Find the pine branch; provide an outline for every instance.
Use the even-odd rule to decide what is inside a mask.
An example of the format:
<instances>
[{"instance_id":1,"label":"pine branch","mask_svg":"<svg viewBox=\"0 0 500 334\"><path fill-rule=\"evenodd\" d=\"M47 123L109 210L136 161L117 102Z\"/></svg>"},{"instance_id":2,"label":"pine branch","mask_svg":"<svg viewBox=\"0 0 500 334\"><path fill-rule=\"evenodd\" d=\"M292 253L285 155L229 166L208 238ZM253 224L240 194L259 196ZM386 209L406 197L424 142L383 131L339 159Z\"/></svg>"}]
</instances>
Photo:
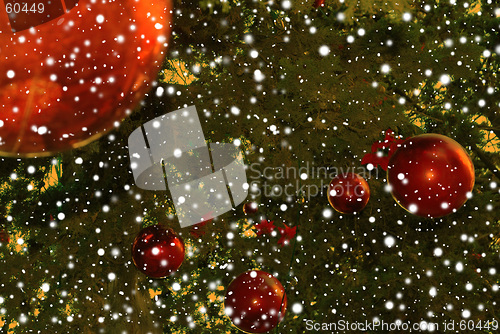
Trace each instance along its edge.
<instances>
[{"instance_id":1,"label":"pine branch","mask_svg":"<svg viewBox=\"0 0 500 334\"><path fill-rule=\"evenodd\" d=\"M478 125L480 126L475 126L478 128L482 130L492 131L496 132L494 131L500 131L500 128L498 127L484 126Z\"/></svg>"},{"instance_id":2,"label":"pine branch","mask_svg":"<svg viewBox=\"0 0 500 334\"><path fill-rule=\"evenodd\" d=\"M474 144L470 146L472 147L472 149L474 152L485 165L493 174L496 178L500 180L500 172L499 170L493 162L482 150L477 147L478 146Z\"/></svg>"},{"instance_id":3,"label":"pine branch","mask_svg":"<svg viewBox=\"0 0 500 334\"><path fill-rule=\"evenodd\" d=\"M415 113L432 120L438 123L444 123L444 121L443 120L427 114L424 109L420 107L416 101L415 101L410 97L403 91L398 88L394 87L391 87L392 91L398 95L405 98L406 100L410 102L410 103L414 109L412 112Z\"/></svg>"}]
</instances>

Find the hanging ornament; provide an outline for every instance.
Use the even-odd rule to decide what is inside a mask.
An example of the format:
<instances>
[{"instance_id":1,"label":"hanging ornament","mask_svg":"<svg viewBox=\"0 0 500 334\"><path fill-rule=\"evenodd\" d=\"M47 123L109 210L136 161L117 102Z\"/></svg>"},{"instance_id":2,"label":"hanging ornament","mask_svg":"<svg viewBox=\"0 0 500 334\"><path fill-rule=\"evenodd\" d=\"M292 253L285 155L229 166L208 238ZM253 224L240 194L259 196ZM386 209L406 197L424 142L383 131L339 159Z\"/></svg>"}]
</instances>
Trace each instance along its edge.
<instances>
[{"instance_id":1,"label":"hanging ornament","mask_svg":"<svg viewBox=\"0 0 500 334\"><path fill-rule=\"evenodd\" d=\"M183 261L185 253L185 248L182 239L171 229L167 229L161 225L154 225L142 229L136 237L132 247L132 255L135 266L146 275L152 278L163 278L173 273L179 268Z\"/></svg>"},{"instance_id":2,"label":"hanging ornament","mask_svg":"<svg viewBox=\"0 0 500 334\"><path fill-rule=\"evenodd\" d=\"M243 211L246 215L250 215L254 214L258 212L258 204L255 202L246 202L243 207Z\"/></svg>"},{"instance_id":3,"label":"hanging ornament","mask_svg":"<svg viewBox=\"0 0 500 334\"><path fill-rule=\"evenodd\" d=\"M4 245L9 243L10 242L10 238L8 232L6 230L2 229L0 229L0 244L4 244Z\"/></svg>"},{"instance_id":4,"label":"hanging ornament","mask_svg":"<svg viewBox=\"0 0 500 334\"><path fill-rule=\"evenodd\" d=\"M360 212L368 203L370 196L370 190L368 184L364 178L355 173L347 173L336 176L330 183L328 190L328 200L333 208L340 213L349 214Z\"/></svg>"},{"instance_id":5,"label":"hanging ornament","mask_svg":"<svg viewBox=\"0 0 500 334\"><path fill-rule=\"evenodd\" d=\"M226 291L225 300L224 304L226 315L230 317L234 325L239 329L248 333L264 333L274 329L283 318L286 312L287 302L286 294L280 281L270 274L259 270L251 270L240 275L232 281Z\"/></svg>"},{"instance_id":6,"label":"hanging ornament","mask_svg":"<svg viewBox=\"0 0 500 334\"><path fill-rule=\"evenodd\" d=\"M121 1L65 0L36 3L31 12L31 1L27 12L21 11L14 15L19 2L12 1L8 20L0 19L0 47L2 58L0 65L0 154L11 156L41 156L85 145L115 127L126 116L151 88L150 84L156 77L165 55L164 51L170 30L170 0L149 1L125 0Z\"/></svg>"},{"instance_id":7,"label":"hanging ornament","mask_svg":"<svg viewBox=\"0 0 500 334\"><path fill-rule=\"evenodd\" d=\"M271 234L276 228L275 224L274 226L274 221L269 221L265 219L264 218L261 222L254 225L255 229L255 232L257 236L261 236L267 234Z\"/></svg>"},{"instance_id":8,"label":"hanging ornament","mask_svg":"<svg viewBox=\"0 0 500 334\"><path fill-rule=\"evenodd\" d=\"M314 4L313 2L313 7L317 9L317 8L322 7L326 6L325 5L325 0L315 0Z\"/></svg>"},{"instance_id":9,"label":"hanging ornament","mask_svg":"<svg viewBox=\"0 0 500 334\"><path fill-rule=\"evenodd\" d=\"M371 164L375 167L380 166L383 170L387 171L389 161L390 157L394 154L397 148L399 148L404 141L401 137L396 137L391 129L387 129L385 132L385 137L383 141L377 141L373 143L371 148L371 152L364 155L361 161L361 164Z\"/></svg>"},{"instance_id":10,"label":"hanging ornament","mask_svg":"<svg viewBox=\"0 0 500 334\"><path fill-rule=\"evenodd\" d=\"M437 134L424 134L407 139L389 160L388 180L394 199L404 208L417 216L433 218L441 217L454 212L462 206L471 195L475 180L474 167L470 157L463 147L455 141L445 136Z\"/></svg>"},{"instance_id":11,"label":"hanging ornament","mask_svg":"<svg viewBox=\"0 0 500 334\"><path fill-rule=\"evenodd\" d=\"M291 227L287 225L287 224L283 222L284 228L279 228L279 230L281 237L278 241L277 243L281 246L288 245L290 242L295 236L297 232L297 226Z\"/></svg>"}]
</instances>

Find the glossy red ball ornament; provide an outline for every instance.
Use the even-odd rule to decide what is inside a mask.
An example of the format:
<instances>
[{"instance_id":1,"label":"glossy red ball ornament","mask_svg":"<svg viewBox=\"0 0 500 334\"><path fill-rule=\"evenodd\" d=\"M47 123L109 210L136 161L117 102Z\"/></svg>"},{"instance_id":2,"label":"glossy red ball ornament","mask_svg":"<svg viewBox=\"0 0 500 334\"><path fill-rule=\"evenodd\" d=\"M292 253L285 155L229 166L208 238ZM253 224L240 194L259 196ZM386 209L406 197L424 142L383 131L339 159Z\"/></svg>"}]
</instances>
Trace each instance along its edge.
<instances>
[{"instance_id":1,"label":"glossy red ball ornament","mask_svg":"<svg viewBox=\"0 0 500 334\"><path fill-rule=\"evenodd\" d=\"M388 170L388 180L394 199L404 208L413 214L423 217L435 218L444 216L454 212L462 206L470 196L475 182L474 166L470 157L463 147L451 138L437 134L424 134L407 139L390 159Z\"/></svg>"},{"instance_id":2,"label":"glossy red ball ornament","mask_svg":"<svg viewBox=\"0 0 500 334\"><path fill-rule=\"evenodd\" d=\"M171 229L167 229L161 225L154 225L142 229L136 237L132 247L132 256L135 266L146 275L152 278L163 278L175 272L180 266L184 260L185 250L183 240Z\"/></svg>"},{"instance_id":3,"label":"glossy red ball ornament","mask_svg":"<svg viewBox=\"0 0 500 334\"><path fill-rule=\"evenodd\" d=\"M165 55L166 40L170 32L170 0L98 0L68 0L29 2L5 0L15 10L21 4L21 12L9 15L5 6L0 6L0 154L10 156L42 156L85 145L115 127L126 116L151 88L150 84L156 77ZM23 3L36 4L25 13L22 9ZM43 12L37 11L43 7Z\"/></svg>"},{"instance_id":4,"label":"glossy red ball ornament","mask_svg":"<svg viewBox=\"0 0 500 334\"><path fill-rule=\"evenodd\" d=\"M344 214L350 214L357 213L364 209L368 202L370 197L370 189L368 184L364 178L355 173L344 173L346 174L341 174L332 179L329 185L328 192L328 200L332 207L337 211Z\"/></svg>"},{"instance_id":5,"label":"glossy red ball ornament","mask_svg":"<svg viewBox=\"0 0 500 334\"><path fill-rule=\"evenodd\" d=\"M243 211L246 215L250 215L254 214L258 212L258 204L254 202L246 202L243 207Z\"/></svg>"},{"instance_id":6,"label":"glossy red ball ornament","mask_svg":"<svg viewBox=\"0 0 500 334\"><path fill-rule=\"evenodd\" d=\"M230 283L226 291L224 306L226 314L237 328L248 333L264 333L273 329L285 316L287 305L287 300L285 291L280 281L270 274L259 270L251 270L240 275Z\"/></svg>"}]
</instances>

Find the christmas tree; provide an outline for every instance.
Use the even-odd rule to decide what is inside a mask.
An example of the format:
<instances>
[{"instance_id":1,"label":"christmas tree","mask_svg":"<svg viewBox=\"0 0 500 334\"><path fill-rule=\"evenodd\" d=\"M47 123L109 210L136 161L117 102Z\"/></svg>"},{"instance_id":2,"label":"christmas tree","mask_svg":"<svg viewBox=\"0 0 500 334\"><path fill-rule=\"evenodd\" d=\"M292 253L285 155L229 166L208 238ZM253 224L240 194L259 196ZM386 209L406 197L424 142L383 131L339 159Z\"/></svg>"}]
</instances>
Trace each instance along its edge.
<instances>
[{"instance_id":1,"label":"christmas tree","mask_svg":"<svg viewBox=\"0 0 500 334\"><path fill-rule=\"evenodd\" d=\"M247 270L263 270L280 281L286 293L287 305L284 317L270 333L302 333L310 331L341 332L342 328L370 332L421 328L444 332L445 326L458 332L476 331L486 333L498 329L500 318L498 311L500 232L500 157L499 42L500 6L493 1L291 1L174 1L173 20L167 55L161 71L144 100L116 129L86 146L41 158L2 158L0 174L0 327L4 333L69 333L239 333L223 305L230 282ZM238 206L233 211L191 227L179 228L170 191L147 191L136 187L130 164L127 138L134 130L155 117L192 105L196 106L208 142L233 143L243 149L249 187L248 203L257 203L257 208ZM475 185L465 204L449 214L435 218L417 216L397 205L387 185L387 168L390 143L400 150L402 140L427 133L441 134L455 140L464 148L474 163ZM161 279L148 278L133 263L130 249L141 228L161 223L184 239L185 261L172 275ZM340 213L330 206L328 187L332 178L347 171L357 173L369 183L370 201L356 213Z\"/></svg>"}]
</instances>

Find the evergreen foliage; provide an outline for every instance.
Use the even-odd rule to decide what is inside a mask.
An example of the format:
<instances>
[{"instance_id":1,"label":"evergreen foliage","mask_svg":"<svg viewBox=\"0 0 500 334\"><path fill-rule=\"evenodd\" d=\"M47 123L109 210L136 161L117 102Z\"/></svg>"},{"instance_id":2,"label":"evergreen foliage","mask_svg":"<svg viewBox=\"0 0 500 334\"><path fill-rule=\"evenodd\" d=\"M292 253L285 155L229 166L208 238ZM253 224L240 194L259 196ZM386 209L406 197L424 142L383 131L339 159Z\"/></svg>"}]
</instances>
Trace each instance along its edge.
<instances>
[{"instance_id":1,"label":"evergreen foliage","mask_svg":"<svg viewBox=\"0 0 500 334\"><path fill-rule=\"evenodd\" d=\"M306 320L331 323L340 321L433 322L471 320L500 321L498 300L500 235L499 194L500 157L499 44L500 7L492 1L371 1L325 1L325 6L314 9L311 1L276 1L174 1L173 33L163 71L142 104L115 130L90 145L48 158L24 159L2 158L0 173L0 226L10 234L11 242L0 247L0 307L4 333L237 333L223 310L224 288L239 274L255 267L274 274L286 288L289 310L277 333L306 333ZM245 217L241 207L204 226L199 239L177 225L169 193L146 191L136 188L129 165L127 139L132 131L148 120L191 104L198 108L208 142L241 140L248 166L247 177L256 184L248 197L260 204L258 215ZM364 169L371 190L371 201L359 215L344 215L331 211L325 191L331 176L311 176L314 167L360 171L362 158L389 128L406 138L421 133L439 133L457 140L470 154L477 170L473 197L455 213L437 220L415 217L398 206L386 189L385 171ZM139 228L156 223L168 224L182 236L189 252L177 274L162 280L150 280L133 267L130 250ZM281 247L277 243L279 235L257 236L249 229L262 218L297 227L297 241ZM282 188L292 183L293 196L271 195L271 185ZM279 172L289 168L301 171L286 178ZM293 313L291 305L302 304L302 313ZM396 244L389 248L384 241L392 236ZM299 177L302 171L310 175L305 181ZM42 284L49 283L50 289L43 293Z\"/></svg>"}]
</instances>

